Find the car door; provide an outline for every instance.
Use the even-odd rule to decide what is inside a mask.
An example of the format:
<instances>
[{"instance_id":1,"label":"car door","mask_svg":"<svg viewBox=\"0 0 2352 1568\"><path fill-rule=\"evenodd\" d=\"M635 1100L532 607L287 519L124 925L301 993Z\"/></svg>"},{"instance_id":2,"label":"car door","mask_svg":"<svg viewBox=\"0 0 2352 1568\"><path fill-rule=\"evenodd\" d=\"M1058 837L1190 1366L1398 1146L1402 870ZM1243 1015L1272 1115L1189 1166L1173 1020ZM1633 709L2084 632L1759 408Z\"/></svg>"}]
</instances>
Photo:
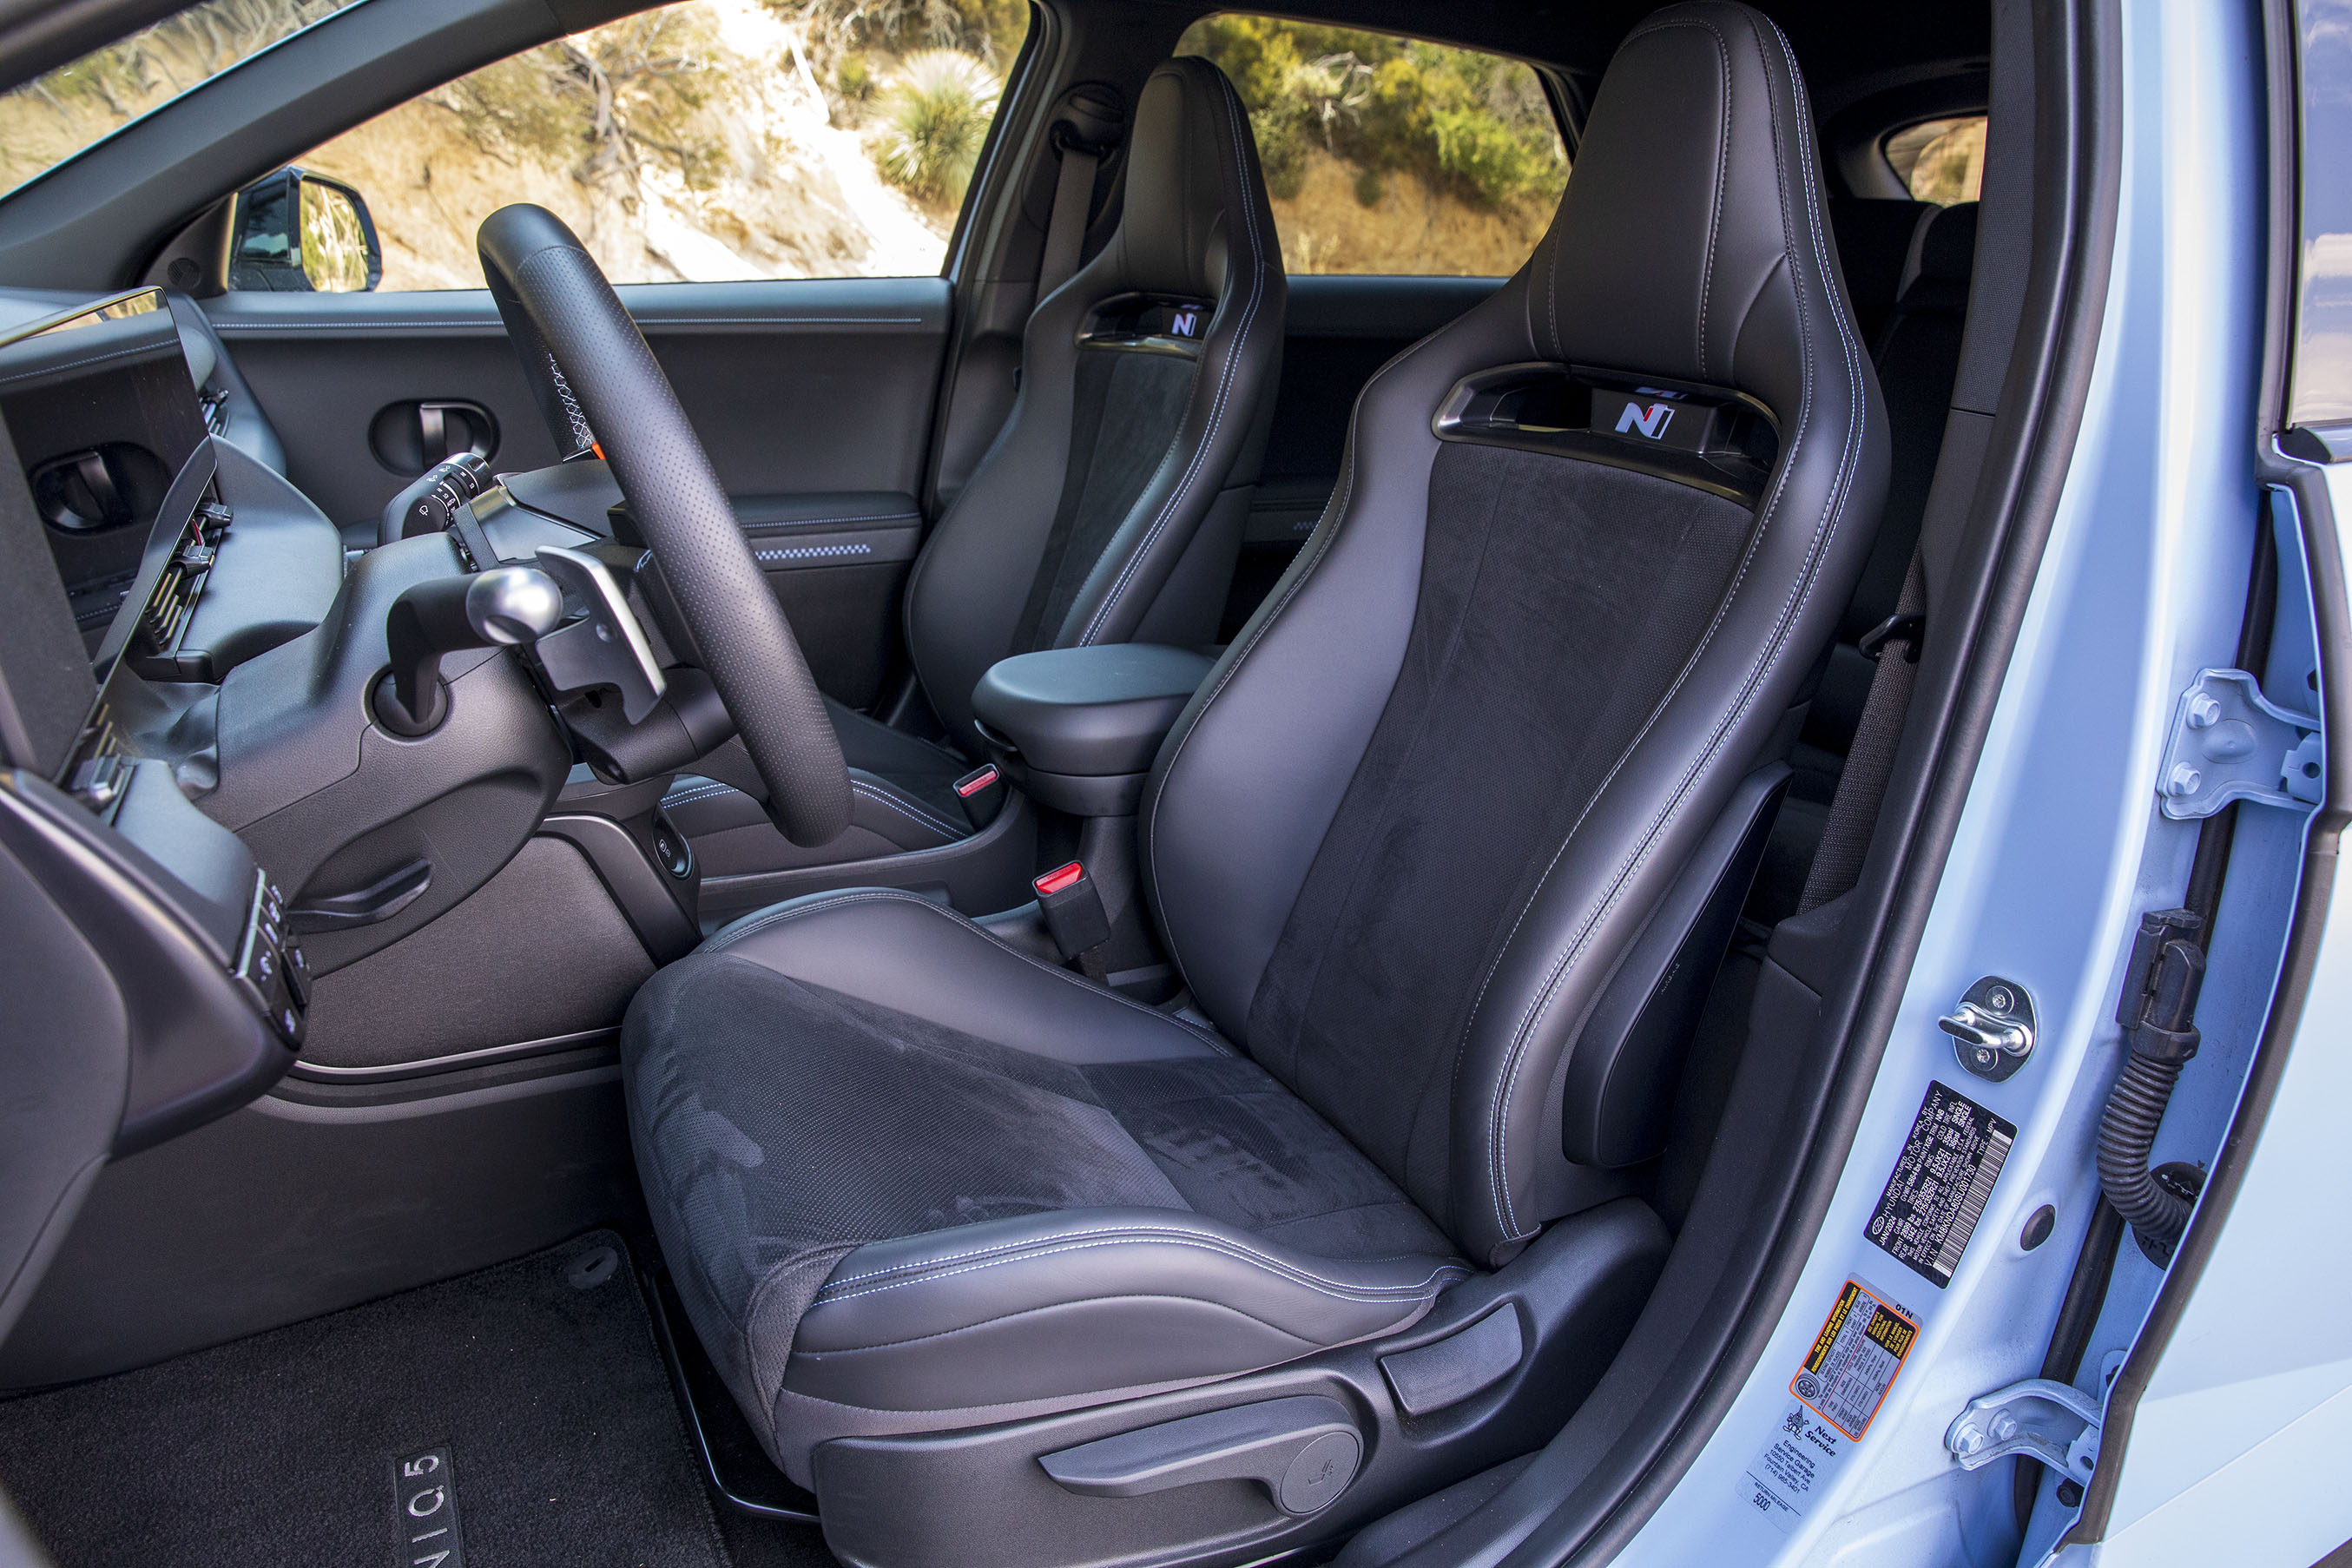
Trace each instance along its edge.
<instances>
[{"instance_id":1,"label":"car door","mask_svg":"<svg viewBox=\"0 0 2352 1568\"><path fill-rule=\"evenodd\" d=\"M681 0L513 54L420 94L303 153L292 166L357 195L376 243L373 282L281 264L313 248L312 218L289 219L262 199L286 174L249 186L229 236L228 289L202 305L284 446L288 476L360 544L373 542L384 503L441 458L471 448L501 472L539 468L557 456L479 274L471 237L482 216L510 201L537 201L570 221L616 285L694 423L824 689L854 708L874 704L896 662L898 597L921 539L929 446L952 314L943 263L967 183L1026 29L1025 7L965 7L951 36L753 16L709 0Z\"/></svg>"}]
</instances>

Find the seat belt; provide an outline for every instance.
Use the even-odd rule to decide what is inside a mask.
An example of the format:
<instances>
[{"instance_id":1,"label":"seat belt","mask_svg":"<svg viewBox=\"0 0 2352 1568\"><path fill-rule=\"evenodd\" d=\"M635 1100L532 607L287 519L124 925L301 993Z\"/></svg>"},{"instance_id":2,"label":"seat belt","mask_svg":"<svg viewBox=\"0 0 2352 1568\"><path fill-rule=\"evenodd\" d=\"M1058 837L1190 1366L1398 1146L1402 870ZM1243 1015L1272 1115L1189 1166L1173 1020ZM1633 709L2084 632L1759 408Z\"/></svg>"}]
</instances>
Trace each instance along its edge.
<instances>
[{"instance_id":1,"label":"seat belt","mask_svg":"<svg viewBox=\"0 0 2352 1568\"><path fill-rule=\"evenodd\" d=\"M1858 647L1877 661L1874 676L1800 900L1798 913L1802 915L1850 890L1857 883L1886 790L1916 680L1917 664L1923 644L1927 597L1921 556L1915 548L1894 615L1864 636Z\"/></svg>"},{"instance_id":2,"label":"seat belt","mask_svg":"<svg viewBox=\"0 0 2352 1568\"><path fill-rule=\"evenodd\" d=\"M1066 123L1055 126L1054 140L1060 151L1061 162L1041 260L1036 299L1041 301L1063 285L1076 270L1090 213L1093 187L1102 153L1075 139Z\"/></svg>"}]
</instances>

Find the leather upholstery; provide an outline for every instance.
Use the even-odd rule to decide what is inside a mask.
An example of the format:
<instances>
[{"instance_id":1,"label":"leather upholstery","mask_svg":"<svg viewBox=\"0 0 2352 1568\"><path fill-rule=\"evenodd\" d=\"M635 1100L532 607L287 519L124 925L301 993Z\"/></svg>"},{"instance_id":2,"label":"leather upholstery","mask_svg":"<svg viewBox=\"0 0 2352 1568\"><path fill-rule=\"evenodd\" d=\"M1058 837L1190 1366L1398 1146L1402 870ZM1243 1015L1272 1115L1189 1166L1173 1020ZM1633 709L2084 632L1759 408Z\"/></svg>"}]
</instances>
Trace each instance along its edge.
<instances>
[{"instance_id":1,"label":"leather upholstery","mask_svg":"<svg viewBox=\"0 0 2352 1568\"><path fill-rule=\"evenodd\" d=\"M1036 308L1024 333L1022 392L1002 434L929 540L908 585L907 632L916 669L953 743L969 750L971 689L991 664L1015 652L1021 617L1066 480L1082 336L1104 301L1139 291L1214 300L1177 431L1059 623L1037 629L1037 647L1133 641L1150 621L1150 640L1183 646L1213 642L1279 373L1286 285L1247 116L1232 87L1209 61L1187 56L1156 67L1138 100L1120 225L1100 253ZM1208 557L1209 571L1178 571L1194 550ZM1185 590L1189 603L1158 605L1171 583Z\"/></svg>"},{"instance_id":2,"label":"leather upholstery","mask_svg":"<svg viewBox=\"0 0 2352 1568\"><path fill-rule=\"evenodd\" d=\"M1785 717L1852 587L1874 525L1887 458L1876 389L1840 288L1819 194L1811 117L1784 40L1758 13L1724 0L1664 9L1630 36L1602 84L1559 217L1531 262L1490 301L1391 362L1360 399L1339 491L1297 564L1218 665L1160 752L1140 826L1154 917L1203 1017L1150 1009L1003 943L948 910L884 889L824 895L746 917L646 985L623 1040L632 1123L654 1219L698 1331L779 1460L797 1477L827 1435L955 1429L1249 1370L1411 1323L1465 1266L1504 1267L1544 1222L1622 1191L1560 1154L1560 1087L1584 1016L1748 775L1786 741ZM1465 374L1553 360L1735 390L1770 409L1779 453L1755 510L1712 491L1547 450L1502 450L1441 441L1433 416ZM1466 1006L1339 1074L1313 1030L1266 1025L1270 969L1353 961L1336 946L1393 963L1401 986ZM1383 773L1449 671L1517 660L1496 743ZM1434 973L1425 923L1320 919L1375 883L1509 895L1469 933L1476 963ZM1550 837L1503 864L1448 853L1444 803L1507 800ZM1517 633L1573 624L1599 596L1637 603L1648 593L1663 606L1639 650L1530 637L1570 662L1519 658ZM1434 1159L1394 1159L1384 1124L1401 1120ZM1643 580L1651 563L1692 560L1688 582ZM1299 981L1287 993L1310 1023L1325 994ZM1408 796L1436 803L1414 821L1391 809ZM1361 870L1330 858L1352 836Z\"/></svg>"},{"instance_id":3,"label":"leather upholstery","mask_svg":"<svg viewBox=\"0 0 2352 1568\"><path fill-rule=\"evenodd\" d=\"M1888 458L1875 382L1842 294L1822 205L1811 114L1785 39L1746 6L1702 2L1662 10L1627 37L1601 85L1559 216L1528 267L1488 301L1385 366L1360 398L1338 491L1299 560L1234 643L1164 746L1145 804L1143 858L1159 925L1199 1005L1229 1037L1255 1051L1248 1022L1262 980L1396 682L1413 619L1436 439L1431 413L1460 376L1492 366L1544 359L1706 383L1758 397L1779 421L1781 449L1733 588L1676 682L1553 856L1539 887L1497 936L1435 1096L1446 1104L1443 1223L1474 1260L1503 1260L1577 1191L1550 1113L1564 1056L1604 980L1742 778L1759 764L1852 589L1875 523ZM1560 670L1570 688L1608 672Z\"/></svg>"},{"instance_id":4,"label":"leather upholstery","mask_svg":"<svg viewBox=\"0 0 2352 1568\"><path fill-rule=\"evenodd\" d=\"M1286 289L1247 116L1225 78L1206 60L1185 57L1157 67L1141 92L1130 142L1121 218L1101 252L1037 307L1024 332L1022 391L1003 431L929 539L907 585L905 630L917 675L953 747L974 761L986 755L971 728L971 694L981 677L1002 658L1035 649L1144 640L1192 647L1214 641L1278 383ZM1083 336L1103 304L1139 293L1214 302L1190 368L1161 359L1150 367L1169 383L1145 410L1154 417L1128 435L1089 426L1079 392ZM723 853L743 871L863 858L877 852L865 828L887 828L892 814L870 797L887 790L915 810L957 821L938 786L972 763L907 772L859 731L881 728L835 713L848 763L867 772L851 834L815 856L796 856L778 840L739 832ZM1047 595L1040 587L1074 506L1127 493L1090 467L1088 444L1116 445L1139 434L1145 447L1127 455L1141 470L1125 510L1069 542L1071 586ZM700 791L711 778L758 791L739 745L732 744L678 786ZM901 850L932 847L928 831L910 824L891 841Z\"/></svg>"},{"instance_id":5,"label":"leather upholstery","mask_svg":"<svg viewBox=\"0 0 2352 1568\"><path fill-rule=\"evenodd\" d=\"M1171 1387L1234 1374L1412 1323L1447 1284L1468 1274L1441 1235L1341 1138L1207 1028L1107 991L1011 946L945 908L895 889L864 889L798 900L734 922L639 993L624 1034L632 1127L654 1216L692 1321L779 1464L805 1484L813 1445L838 1435L946 1428L1099 1402L1108 1393Z\"/></svg>"}]
</instances>

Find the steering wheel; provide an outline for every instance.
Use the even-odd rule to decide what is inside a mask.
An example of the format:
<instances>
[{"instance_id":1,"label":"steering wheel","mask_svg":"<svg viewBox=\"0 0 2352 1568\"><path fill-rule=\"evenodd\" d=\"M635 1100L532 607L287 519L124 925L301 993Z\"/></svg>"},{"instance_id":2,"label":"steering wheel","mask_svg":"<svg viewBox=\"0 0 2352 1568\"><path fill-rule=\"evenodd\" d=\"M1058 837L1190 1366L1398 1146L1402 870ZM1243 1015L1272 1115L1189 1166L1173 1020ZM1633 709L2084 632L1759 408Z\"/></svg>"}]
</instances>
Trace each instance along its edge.
<instances>
[{"instance_id":1,"label":"steering wheel","mask_svg":"<svg viewBox=\"0 0 2352 1568\"><path fill-rule=\"evenodd\" d=\"M730 502L664 373L605 277L567 225L541 206L519 203L492 213L478 231L478 247L488 285L560 448L569 457L595 449L605 459L658 565L709 677L767 789L769 816L793 844L814 847L837 837L848 826L851 791L838 739L799 646L740 531Z\"/></svg>"}]
</instances>

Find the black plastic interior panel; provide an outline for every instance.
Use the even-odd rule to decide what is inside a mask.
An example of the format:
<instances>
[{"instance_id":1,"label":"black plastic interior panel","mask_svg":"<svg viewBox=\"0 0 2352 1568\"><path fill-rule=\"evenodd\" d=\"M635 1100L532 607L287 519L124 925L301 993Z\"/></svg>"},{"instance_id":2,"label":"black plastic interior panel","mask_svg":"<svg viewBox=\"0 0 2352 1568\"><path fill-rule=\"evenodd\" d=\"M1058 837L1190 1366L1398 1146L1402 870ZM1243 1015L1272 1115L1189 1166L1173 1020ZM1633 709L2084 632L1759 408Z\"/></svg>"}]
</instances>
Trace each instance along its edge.
<instances>
[{"instance_id":1,"label":"black plastic interior panel","mask_svg":"<svg viewBox=\"0 0 2352 1568\"><path fill-rule=\"evenodd\" d=\"M413 1083L351 1087L294 1084L206 1128L106 1168L25 1316L0 1347L0 1388L35 1387L105 1374L277 1327L517 1257L635 1212L638 1202L616 1067L606 1046L551 1061L510 1064Z\"/></svg>"},{"instance_id":2,"label":"black plastic interior panel","mask_svg":"<svg viewBox=\"0 0 2352 1568\"><path fill-rule=\"evenodd\" d=\"M919 490L936 382L948 331L949 285L939 277L622 286L618 292L654 347L726 488L741 496L853 491L910 494ZM541 468L557 458L487 290L344 295L231 292L205 302L204 308L285 444L291 479L341 524L373 519L405 482L372 451L368 434L378 411L399 401L468 401L490 410L503 443L489 459L498 471Z\"/></svg>"}]
</instances>

